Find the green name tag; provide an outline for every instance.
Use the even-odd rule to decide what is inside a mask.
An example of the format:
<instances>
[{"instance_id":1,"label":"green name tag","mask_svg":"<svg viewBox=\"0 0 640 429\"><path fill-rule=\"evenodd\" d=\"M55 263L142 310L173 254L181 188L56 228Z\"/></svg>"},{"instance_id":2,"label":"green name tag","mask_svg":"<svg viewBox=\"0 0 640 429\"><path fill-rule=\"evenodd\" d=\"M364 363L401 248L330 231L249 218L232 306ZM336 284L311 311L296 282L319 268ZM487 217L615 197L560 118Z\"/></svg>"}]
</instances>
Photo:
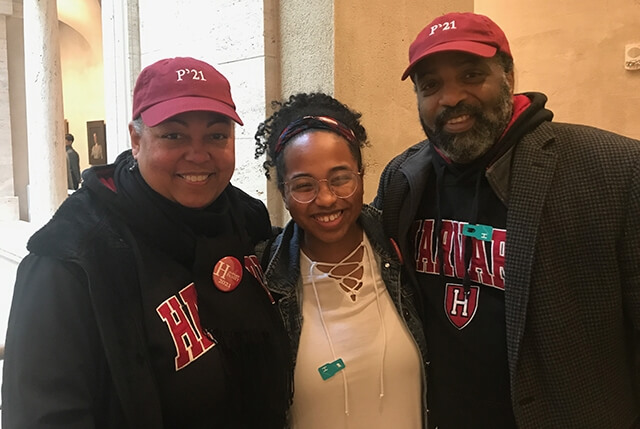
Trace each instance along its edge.
<instances>
[{"instance_id":1,"label":"green name tag","mask_svg":"<svg viewBox=\"0 0 640 429\"><path fill-rule=\"evenodd\" d=\"M492 238L493 228L490 226L478 224L476 225L469 224L465 224L462 231L463 235L468 236L484 241L491 241Z\"/></svg>"},{"instance_id":2,"label":"green name tag","mask_svg":"<svg viewBox=\"0 0 640 429\"><path fill-rule=\"evenodd\" d=\"M333 376L337 373L345 368L345 365L341 357L333 362L324 365L318 368L318 370L323 380L327 380Z\"/></svg>"}]
</instances>

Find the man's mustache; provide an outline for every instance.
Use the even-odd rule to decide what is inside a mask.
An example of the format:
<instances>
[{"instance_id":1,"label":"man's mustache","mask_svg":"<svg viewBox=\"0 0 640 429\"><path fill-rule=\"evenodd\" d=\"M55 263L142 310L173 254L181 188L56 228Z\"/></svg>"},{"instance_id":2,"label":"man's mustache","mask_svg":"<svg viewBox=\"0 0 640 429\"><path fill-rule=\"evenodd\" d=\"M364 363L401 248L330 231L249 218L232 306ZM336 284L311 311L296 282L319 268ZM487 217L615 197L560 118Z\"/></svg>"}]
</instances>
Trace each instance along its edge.
<instances>
[{"instance_id":1,"label":"man's mustache","mask_svg":"<svg viewBox=\"0 0 640 429\"><path fill-rule=\"evenodd\" d=\"M482 116L482 112L480 108L472 105L461 103L455 106L446 108L441 112L437 115L435 123L436 128L437 132L442 130L446 122L455 117L463 115L467 115L478 118Z\"/></svg>"}]
</instances>

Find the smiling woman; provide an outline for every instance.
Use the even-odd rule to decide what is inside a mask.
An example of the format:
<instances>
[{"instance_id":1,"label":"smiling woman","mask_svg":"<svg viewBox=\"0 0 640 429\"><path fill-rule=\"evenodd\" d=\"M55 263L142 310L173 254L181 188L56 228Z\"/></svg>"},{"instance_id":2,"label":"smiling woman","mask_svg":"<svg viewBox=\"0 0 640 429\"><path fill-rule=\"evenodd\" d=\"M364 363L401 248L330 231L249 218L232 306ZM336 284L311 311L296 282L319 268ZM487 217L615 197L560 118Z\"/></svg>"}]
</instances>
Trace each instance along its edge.
<instances>
[{"instance_id":1,"label":"smiling woman","mask_svg":"<svg viewBox=\"0 0 640 429\"><path fill-rule=\"evenodd\" d=\"M292 138L287 144L283 155L286 168L284 201L286 206L297 225L304 230L302 248L306 254L314 259L329 262L339 262L362 242L362 227L356 222L363 205L363 190L359 175L359 168L344 138L332 132L323 130L313 130Z\"/></svg>"},{"instance_id":2,"label":"smiling woman","mask_svg":"<svg viewBox=\"0 0 640 429\"><path fill-rule=\"evenodd\" d=\"M154 190L169 200L191 208L199 208L207 206L217 199L229 183L235 167L234 122L224 115L210 112L197 111L179 114L153 127L130 125L130 131L133 158L137 161L141 176Z\"/></svg>"},{"instance_id":3,"label":"smiling woman","mask_svg":"<svg viewBox=\"0 0 640 429\"><path fill-rule=\"evenodd\" d=\"M140 73L134 91L132 122L128 125L133 149L121 153L113 164L96 166L84 171L82 188L66 200L52 220L29 240L29 253L19 265L7 337L2 390L4 427L25 427L192 428L211 427L212 417L218 427L283 429L291 398L291 365L287 335L270 293L265 288L254 251L256 243L271 236L271 226L265 205L229 183L234 169L234 126L243 123L236 112L228 81L213 66L193 58L167 58L150 65ZM46 330L47 334L37 342L32 339Z\"/></svg>"},{"instance_id":4,"label":"smiling woman","mask_svg":"<svg viewBox=\"0 0 640 429\"><path fill-rule=\"evenodd\" d=\"M424 419L424 381L425 341L410 288L400 280L400 262L383 234L379 212L363 203L363 168L361 148L366 142L366 133L360 122L360 115L327 94L294 94L286 103L273 103L277 111L260 126L256 135L256 155L267 154L266 167L275 166L279 189L293 219L265 251L265 280L273 295L280 298L278 303L281 315L292 339L292 353L295 357L294 396L290 422L293 428L317 429L330 427L336 429L352 427L378 429L393 427L421 429Z\"/></svg>"}]
</instances>

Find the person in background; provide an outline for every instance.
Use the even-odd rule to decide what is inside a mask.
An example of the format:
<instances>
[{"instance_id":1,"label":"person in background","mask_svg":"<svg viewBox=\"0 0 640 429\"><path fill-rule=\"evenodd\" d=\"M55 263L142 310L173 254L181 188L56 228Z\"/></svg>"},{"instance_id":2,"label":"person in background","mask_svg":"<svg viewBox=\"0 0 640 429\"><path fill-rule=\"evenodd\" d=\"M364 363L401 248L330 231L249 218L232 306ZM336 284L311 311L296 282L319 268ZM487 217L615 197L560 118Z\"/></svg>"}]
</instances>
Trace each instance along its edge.
<instances>
[{"instance_id":1,"label":"person in background","mask_svg":"<svg viewBox=\"0 0 640 429\"><path fill-rule=\"evenodd\" d=\"M67 160L67 168L68 190L77 190L81 181L81 176L79 164L79 156L77 152L73 149L72 145L74 141L74 135L67 133L65 136L65 140Z\"/></svg>"},{"instance_id":2,"label":"person in background","mask_svg":"<svg viewBox=\"0 0 640 429\"><path fill-rule=\"evenodd\" d=\"M260 265L254 254L254 244L271 236L271 225L264 204L230 184L235 162L235 124L241 124L226 78L210 65L190 57L162 59L141 70L133 93L133 114L129 129L132 149L120 154L114 164L85 170L83 187L64 202L50 222L28 240L29 253L18 269L5 346L2 423L3 429L56 428L266 428L279 429L284 426L291 395L291 367L287 335L271 296L262 283Z\"/></svg>"},{"instance_id":3,"label":"person in background","mask_svg":"<svg viewBox=\"0 0 640 429\"><path fill-rule=\"evenodd\" d=\"M409 64L401 78L411 77L417 97L419 117L428 139L399 154L383 171L374 205L383 209L385 230L397 245L423 300L426 336L429 350L428 385L429 426L433 428L593 428L626 429L639 426L640 401L640 141L586 126L552 122L553 113L545 108L546 96L536 92L514 94L514 61L505 33L489 17L471 13L450 13L434 19L417 36L409 49Z\"/></svg>"},{"instance_id":4,"label":"person in background","mask_svg":"<svg viewBox=\"0 0 640 429\"><path fill-rule=\"evenodd\" d=\"M291 427L300 429L387 428L419 429L423 428L425 341L414 303L413 291L404 281L396 254L383 235L378 211L363 203L363 164L361 150L367 138L358 114L328 95L320 93L298 93L283 103L273 103L277 111L259 126L256 136L256 157L267 153L266 167L274 166L279 190L292 219L264 252L266 284L278 301L281 314L288 331L295 361L294 380L295 390L291 413Z\"/></svg>"}]
</instances>

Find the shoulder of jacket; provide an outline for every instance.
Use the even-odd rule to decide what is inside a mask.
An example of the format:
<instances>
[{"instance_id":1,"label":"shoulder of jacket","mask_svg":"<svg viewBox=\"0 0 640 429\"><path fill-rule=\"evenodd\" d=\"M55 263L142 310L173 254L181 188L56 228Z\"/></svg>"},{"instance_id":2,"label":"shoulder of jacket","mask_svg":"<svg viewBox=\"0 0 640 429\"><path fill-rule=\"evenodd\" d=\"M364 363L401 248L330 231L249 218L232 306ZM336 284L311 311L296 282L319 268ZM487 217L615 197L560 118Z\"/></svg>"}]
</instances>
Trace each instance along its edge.
<instances>
[{"instance_id":1,"label":"shoulder of jacket","mask_svg":"<svg viewBox=\"0 0 640 429\"><path fill-rule=\"evenodd\" d=\"M608 153L612 155L615 153L622 157L627 156L632 157L635 161L640 154L640 141L635 139L606 130L586 125L557 122L544 122L538 126L535 130L523 137L522 141L529 141L529 143L546 145L547 143L551 143L553 148L559 150L562 148L569 152L576 150L593 152L593 154L601 154Z\"/></svg>"},{"instance_id":2,"label":"shoulder of jacket","mask_svg":"<svg viewBox=\"0 0 640 429\"><path fill-rule=\"evenodd\" d=\"M424 140L416 144L415 144L396 156L389 162L388 166L398 168L408 160L418 153L424 150L428 150L428 140Z\"/></svg>"},{"instance_id":3,"label":"shoulder of jacket","mask_svg":"<svg viewBox=\"0 0 640 429\"><path fill-rule=\"evenodd\" d=\"M283 251L283 247L296 246L297 250L299 250L298 246L298 242L295 238L295 234L299 233L299 228L292 219L287 222L284 228L281 228L277 235L271 240L270 249L270 254L272 257L277 253Z\"/></svg>"},{"instance_id":4,"label":"shoulder of jacket","mask_svg":"<svg viewBox=\"0 0 640 429\"><path fill-rule=\"evenodd\" d=\"M242 214L245 227L254 244L270 238L272 234L272 228L268 212L264 203L260 200L251 196L239 188L230 184L230 194L233 201L234 210L236 210Z\"/></svg>"},{"instance_id":5,"label":"shoulder of jacket","mask_svg":"<svg viewBox=\"0 0 640 429\"><path fill-rule=\"evenodd\" d=\"M381 256L387 259L395 260L393 249L387 236L384 231L382 222L383 218L383 212L380 210L370 205L364 204L360 216L360 222L363 229L375 251Z\"/></svg>"},{"instance_id":6,"label":"shoulder of jacket","mask_svg":"<svg viewBox=\"0 0 640 429\"><path fill-rule=\"evenodd\" d=\"M382 211L379 209L368 204L363 204L361 214L362 219L368 222L380 222L382 218Z\"/></svg>"},{"instance_id":7,"label":"shoulder of jacket","mask_svg":"<svg viewBox=\"0 0 640 429\"><path fill-rule=\"evenodd\" d=\"M274 261L278 269L287 270L292 262L290 256L300 251L300 229L293 219L290 219L287 223L273 239L269 241L269 248L264 251L269 252L269 265L273 265ZM268 267L272 269L275 267Z\"/></svg>"},{"instance_id":8,"label":"shoulder of jacket","mask_svg":"<svg viewBox=\"0 0 640 429\"><path fill-rule=\"evenodd\" d=\"M410 147L392 159L384 168L380 176L377 194L372 203L375 207L382 209L388 197L388 190L393 181L394 177L400 176L396 173L401 169L406 170L411 174L417 168L422 169L426 161L429 147L428 140L425 140Z\"/></svg>"},{"instance_id":9,"label":"shoulder of jacket","mask_svg":"<svg viewBox=\"0 0 640 429\"><path fill-rule=\"evenodd\" d=\"M384 232L382 226L382 211L379 209L367 204L364 204L359 217L359 222L370 241L380 242L384 240Z\"/></svg>"},{"instance_id":10,"label":"shoulder of jacket","mask_svg":"<svg viewBox=\"0 0 640 429\"><path fill-rule=\"evenodd\" d=\"M80 189L64 201L49 222L34 234L28 241L27 248L30 252L41 255L47 255L62 259L77 257L88 248L104 245L116 242L121 246L122 241L114 226L115 221L104 205L87 189Z\"/></svg>"}]
</instances>

